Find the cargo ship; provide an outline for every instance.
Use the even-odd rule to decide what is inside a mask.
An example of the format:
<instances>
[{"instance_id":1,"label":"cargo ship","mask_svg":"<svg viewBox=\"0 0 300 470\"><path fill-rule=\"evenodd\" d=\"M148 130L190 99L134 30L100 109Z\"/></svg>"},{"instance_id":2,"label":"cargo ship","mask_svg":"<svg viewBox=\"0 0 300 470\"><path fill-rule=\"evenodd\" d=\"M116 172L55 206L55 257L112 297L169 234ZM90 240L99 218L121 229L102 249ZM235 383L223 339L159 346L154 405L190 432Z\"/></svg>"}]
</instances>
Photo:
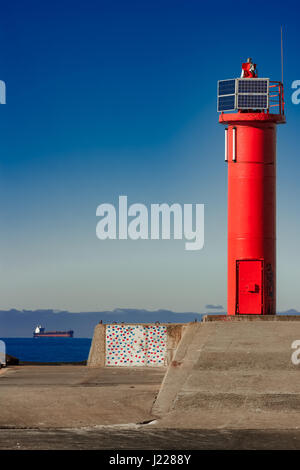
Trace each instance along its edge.
<instances>
[{"instance_id":1,"label":"cargo ship","mask_svg":"<svg viewBox=\"0 0 300 470\"><path fill-rule=\"evenodd\" d=\"M65 331L45 331L45 328L40 325L36 327L33 333L33 337L35 338L44 337L55 337L55 338L60 337L67 338L65 337L72 338L74 333L73 330Z\"/></svg>"}]
</instances>

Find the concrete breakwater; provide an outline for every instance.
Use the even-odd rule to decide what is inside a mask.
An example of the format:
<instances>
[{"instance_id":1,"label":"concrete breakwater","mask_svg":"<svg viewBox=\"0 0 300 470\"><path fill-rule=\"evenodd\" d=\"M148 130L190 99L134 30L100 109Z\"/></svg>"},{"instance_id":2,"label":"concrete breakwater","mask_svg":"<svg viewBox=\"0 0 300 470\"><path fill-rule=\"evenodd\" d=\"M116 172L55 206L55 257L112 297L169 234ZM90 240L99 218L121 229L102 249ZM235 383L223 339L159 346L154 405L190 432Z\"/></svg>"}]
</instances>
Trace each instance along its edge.
<instances>
[{"instance_id":1,"label":"concrete breakwater","mask_svg":"<svg viewBox=\"0 0 300 470\"><path fill-rule=\"evenodd\" d=\"M166 373L152 411L157 416L164 417L160 423L167 427L176 424L180 427L198 427L217 428L221 426L248 428L288 427L300 426L300 386L299 365L295 365L292 360L294 350L292 346L295 340L300 340L300 316L255 316L206 316L201 323L189 324Z\"/></svg>"},{"instance_id":2,"label":"concrete breakwater","mask_svg":"<svg viewBox=\"0 0 300 470\"><path fill-rule=\"evenodd\" d=\"M160 367L168 366L172 360L176 349L180 341L187 326L187 324L100 324L95 327L94 334L87 365L93 367L115 366L118 367L135 367L139 366Z\"/></svg>"}]
</instances>

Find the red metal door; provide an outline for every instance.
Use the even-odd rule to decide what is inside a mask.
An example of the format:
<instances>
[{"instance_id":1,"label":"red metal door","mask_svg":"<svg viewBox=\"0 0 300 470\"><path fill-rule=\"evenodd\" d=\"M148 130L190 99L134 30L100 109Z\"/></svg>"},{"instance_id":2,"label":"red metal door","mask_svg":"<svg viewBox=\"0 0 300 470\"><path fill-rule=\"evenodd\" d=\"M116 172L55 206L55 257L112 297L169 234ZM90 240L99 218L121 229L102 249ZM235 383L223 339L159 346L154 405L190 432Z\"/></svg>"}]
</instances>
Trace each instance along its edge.
<instances>
[{"instance_id":1,"label":"red metal door","mask_svg":"<svg viewBox=\"0 0 300 470\"><path fill-rule=\"evenodd\" d=\"M236 313L241 314L263 314L263 260L237 260L237 304Z\"/></svg>"}]
</instances>

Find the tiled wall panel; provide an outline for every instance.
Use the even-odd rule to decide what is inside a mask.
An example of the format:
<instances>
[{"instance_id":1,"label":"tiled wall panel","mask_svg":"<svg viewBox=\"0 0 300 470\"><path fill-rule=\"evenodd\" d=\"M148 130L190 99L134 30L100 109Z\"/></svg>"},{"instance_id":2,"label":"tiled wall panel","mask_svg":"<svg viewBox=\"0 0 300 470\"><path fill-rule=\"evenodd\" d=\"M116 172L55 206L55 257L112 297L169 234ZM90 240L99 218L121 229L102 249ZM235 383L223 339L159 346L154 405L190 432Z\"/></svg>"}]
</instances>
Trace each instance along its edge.
<instances>
[{"instance_id":1,"label":"tiled wall panel","mask_svg":"<svg viewBox=\"0 0 300 470\"><path fill-rule=\"evenodd\" d=\"M106 366L161 366L165 365L166 357L166 352L167 332L165 326L155 325L106 325Z\"/></svg>"}]
</instances>

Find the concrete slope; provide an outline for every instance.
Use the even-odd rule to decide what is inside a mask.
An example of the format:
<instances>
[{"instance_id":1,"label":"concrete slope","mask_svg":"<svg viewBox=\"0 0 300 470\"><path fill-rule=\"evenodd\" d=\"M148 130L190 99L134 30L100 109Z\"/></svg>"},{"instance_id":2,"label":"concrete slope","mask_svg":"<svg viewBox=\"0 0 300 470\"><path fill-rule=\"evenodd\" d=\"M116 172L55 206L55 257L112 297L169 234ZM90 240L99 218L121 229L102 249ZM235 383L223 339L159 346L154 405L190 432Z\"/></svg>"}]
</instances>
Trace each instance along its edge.
<instances>
[{"instance_id":1,"label":"concrete slope","mask_svg":"<svg viewBox=\"0 0 300 470\"><path fill-rule=\"evenodd\" d=\"M252 427L263 418L264 425L271 425L271 421L285 427L300 425L300 365L294 365L291 360L292 351L291 345L294 340L300 339L300 317L277 317L229 317L208 318L202 323L195 323L189 325L178 347L173 360L168 369L153 408L153 414L162 417L168 415L162 422L166 425L202 426L213 427L238 423L246 428L250 422Z\"/></svg>"}]
</instances>

